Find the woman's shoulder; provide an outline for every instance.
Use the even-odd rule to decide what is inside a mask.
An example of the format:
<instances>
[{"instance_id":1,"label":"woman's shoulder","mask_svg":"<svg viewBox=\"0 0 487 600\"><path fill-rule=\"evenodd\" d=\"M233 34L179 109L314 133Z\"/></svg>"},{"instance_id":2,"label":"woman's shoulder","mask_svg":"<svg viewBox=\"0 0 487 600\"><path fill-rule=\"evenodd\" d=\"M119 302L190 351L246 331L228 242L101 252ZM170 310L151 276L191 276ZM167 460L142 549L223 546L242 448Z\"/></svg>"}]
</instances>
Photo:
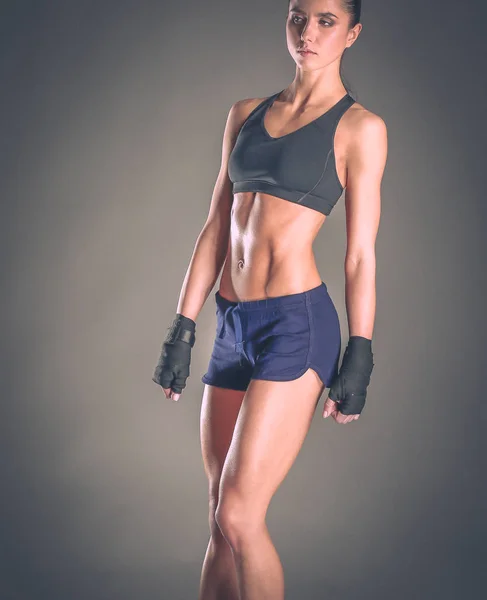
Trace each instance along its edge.
<instances>
[{"instance_id":1,"label":"woman's shoulder","mask_svg":"<svg viewBox=\"0 0 487 600\"><path fill-rule=\"evenodd\" d=\"M370 156L372 147L375 153L384 155L387 151L387 127L385 122L380 115L364 107L361 103L355 102L345 114L343 119L343 123L340 124L347 156Z\"/></svg>"},{"instance_id":2,"label":"woman's shoulder","mask_svg":"<svg viewBox=\"0 0 487 600\"><path fill-rule=\"evenodd\" d=\"M386 125L381 116L367 108L362 104L356 101L355 101L346 112L343 119L345 127L352 133L359 131L369 130L386 129Z\"/></svg>"},{"instance_id":3,"label":"woman's shoulder","mask_svg":"<svg viewBox=\"0 0 487 600\"><path fill-rule=\"evenodd\" d=\"M232 109L235 113L237 115L245 119L250 115L250 113L268 98L268 96L263 97L253 98L245 98L237 101L233 104Z\"/></svg>"},{"instance_id":4,"label":"woman's shoulder","mask_svg":"<svg viewBox=\"0 0 487 600\"><path fill-rule=\"evenodd\" d=\"M237 134L243 124L255 109L269 97L261 97L259 98L245 98L234 102L230 108L227 119L227 125L230 131L235 135Z\"/></svg>"}]
</instances>

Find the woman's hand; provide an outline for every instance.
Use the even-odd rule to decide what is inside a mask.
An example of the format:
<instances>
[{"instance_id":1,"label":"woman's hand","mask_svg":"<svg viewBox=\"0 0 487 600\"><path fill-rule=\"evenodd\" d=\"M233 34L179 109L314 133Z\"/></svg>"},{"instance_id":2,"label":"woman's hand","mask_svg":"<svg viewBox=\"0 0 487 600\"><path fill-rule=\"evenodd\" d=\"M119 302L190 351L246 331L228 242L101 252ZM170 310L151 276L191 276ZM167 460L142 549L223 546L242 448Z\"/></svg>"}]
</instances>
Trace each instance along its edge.
<instances>
[{"instance_id":1,"label":"woman's hand","mask_svg":"<svg viewBox=\"0 0 487 600\"><path fill-rule=\"evenodd\" d=\"M374 367L371 340L362 336L351 336L344 354L341 367L339 372L331 383L329 396L324 405L323 418L327 418L331 414L337 423L344 424L358 419L364 407L367 394L367 388L370 382L370 376Z\"/></svg>"},{"instance_id":2,"label":"woman's hand","mask_svg":"<svg viewBox=\"0 0 487 600\"><path fill-rule=\"evenodd\" d=\"M331 416L335 421L340 424L345 424L358 419L360 415L345 415L338 411L339 403L329 398L325 401L323 414L323 418L328 418L326 417Z\"/></svg>"},{"instance_id":3,"label":"woman's hand","mask_svg":"<svg viewBox=\"0 0 487 600\"><path fill-rule=\"evenodd\" d=\"M186 386L186 381L190 374L191 350L195 342L195 329L196 325L194 321L178 313L173 323L170 327L162 347L161 355L153 375L152 380L163 388L166 398L178 401L183 390Z\"/></svg>"}]
</instances>

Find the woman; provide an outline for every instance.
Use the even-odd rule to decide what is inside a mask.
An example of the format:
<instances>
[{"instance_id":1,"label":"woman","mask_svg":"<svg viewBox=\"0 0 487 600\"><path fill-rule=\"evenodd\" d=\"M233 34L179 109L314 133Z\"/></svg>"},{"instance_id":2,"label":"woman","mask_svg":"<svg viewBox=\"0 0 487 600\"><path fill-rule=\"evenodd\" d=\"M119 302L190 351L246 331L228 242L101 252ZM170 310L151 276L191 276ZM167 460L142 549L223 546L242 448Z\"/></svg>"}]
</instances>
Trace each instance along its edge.
<instances>
[{"instance_id":1,"label":"woman","mask_svg":"<svg viewBox=\"0 0 487 600\"><path fill-rule=\"evenodd\" d=\"M205 384L201 415L201 439L204 464L209 481L209 515L211 535L202 570L199 600L276 600L284 598L283 570L264 521L272 496L286 476L306 436L318 401L325 387L331 386L323 411L341 425L356 421L362 411L373 365L371 342L375 312L375 243L380 217L380 188L387 155L387 131L382 119L351 99L340 78L341 59L345 50L355 42L361 32L359 0L290 0L286 26L288 49L296 64L295 78L287 88L269 97L240 100L231 107L224 132L222 160L207 219L197 241L181 291L175 319L168 332L153 380L163 387L167 398L178 400L189 376L190 353L195 341L195 320L224 266L216 296L217 328L210 364L202 380ZM311 248L315 237L345 188L347 243L345 266L349 341L338 373L341 339L337 312L317 269Z\"/></svg>"}]
</instances>

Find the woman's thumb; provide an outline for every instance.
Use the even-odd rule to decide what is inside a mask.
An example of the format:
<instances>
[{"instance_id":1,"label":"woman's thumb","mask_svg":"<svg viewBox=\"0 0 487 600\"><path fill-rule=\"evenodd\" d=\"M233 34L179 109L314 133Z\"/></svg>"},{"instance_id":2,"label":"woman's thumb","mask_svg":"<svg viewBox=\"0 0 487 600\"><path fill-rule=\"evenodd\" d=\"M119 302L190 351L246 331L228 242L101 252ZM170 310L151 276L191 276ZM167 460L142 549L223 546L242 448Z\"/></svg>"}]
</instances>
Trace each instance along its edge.
<instances>
[{"instance_id":1,"label":"woman's thumb","mask_svg":"<svg viewBox=\"0 0 487 600\"><path fill-rule=\"evenodd\" d=\"M336 402L329 398L325 401L324 407L323 418L326 418L335 410Z\"/></svg>"}]
</instances>

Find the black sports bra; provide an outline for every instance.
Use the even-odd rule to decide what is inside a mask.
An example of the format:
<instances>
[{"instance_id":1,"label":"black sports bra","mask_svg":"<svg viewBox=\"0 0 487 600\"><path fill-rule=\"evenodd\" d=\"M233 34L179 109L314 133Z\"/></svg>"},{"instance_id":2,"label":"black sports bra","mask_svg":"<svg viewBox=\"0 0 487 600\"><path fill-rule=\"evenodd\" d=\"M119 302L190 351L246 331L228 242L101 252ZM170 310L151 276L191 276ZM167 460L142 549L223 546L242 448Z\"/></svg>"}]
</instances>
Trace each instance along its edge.
<instances>
[{"instance_id":1,"label":"black sports bra","mask_svg":"<svg viewBox=\"0 0 487 600\"><path fill-rule=\"evenodd\" d=\"M281 91L262 101L249 115L240 130L229 158L228 169L229 177L233 184L233 193L249 191L266 193L309 207L328 216L344 190L337 176L334 152L334 140L336 128L341 117L355 101L348 93L325 113L309 123L294 131L277 138L270 136L264 125L264 115Z\"/></svg>"}]
</instances>

